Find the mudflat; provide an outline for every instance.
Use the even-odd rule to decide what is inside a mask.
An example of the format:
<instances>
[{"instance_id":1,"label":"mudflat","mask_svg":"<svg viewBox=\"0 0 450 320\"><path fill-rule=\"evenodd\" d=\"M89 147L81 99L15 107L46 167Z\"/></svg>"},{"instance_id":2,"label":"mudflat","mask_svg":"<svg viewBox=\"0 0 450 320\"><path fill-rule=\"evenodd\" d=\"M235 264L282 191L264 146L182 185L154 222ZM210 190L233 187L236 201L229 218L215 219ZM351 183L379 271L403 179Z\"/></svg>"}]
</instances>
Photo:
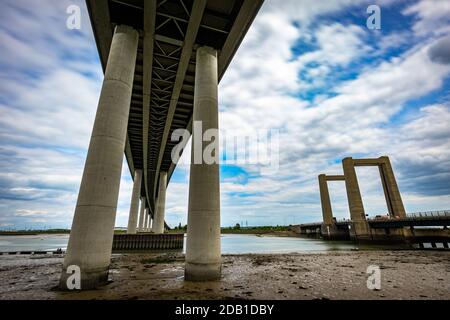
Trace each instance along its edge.
<instances>
[{"instance_id":1,"label":"mudflat","mask_svg":"<svg viewBox=\"0 0 450 320\"><path fill-rule=\"evenodd\" d=\"M320 253L264 254L223 255L223 275L221 281L197 283L184 281L184 255L177 253L113 254L109 284L96 290L77 292L63 292L56 289L61 271L63 255L12 256L6 255L0 256L0 299L249 299L440 299L450 300L450 251L332 251ZM371 274L367 273L369 265L379 267L381 278L381 288L373 290L368 288L367 281Z\"/></svg>"}]
</instances>

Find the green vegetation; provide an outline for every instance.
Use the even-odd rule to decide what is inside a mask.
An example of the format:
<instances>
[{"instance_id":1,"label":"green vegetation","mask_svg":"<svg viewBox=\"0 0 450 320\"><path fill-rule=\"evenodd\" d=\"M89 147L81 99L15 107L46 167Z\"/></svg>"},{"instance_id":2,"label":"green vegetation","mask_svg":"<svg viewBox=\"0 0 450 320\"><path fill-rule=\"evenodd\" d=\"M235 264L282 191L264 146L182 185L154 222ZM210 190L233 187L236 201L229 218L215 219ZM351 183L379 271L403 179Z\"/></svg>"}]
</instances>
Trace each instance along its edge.
<instances>
[{"instance_id":1,"label":"green vegetation","mask_svg":"<svg viewBox=\"0 0 450 320\"><path fill-rule=\"evenodd\" d=\"M14 236L21 235L29 235L50 234L70 234L70 229L56 229L38 230L34 230L31 229L27 230L0 230L0 234L1 236L14 235ZM115 229L114 232L116 234L122 234L126 233L126 229Z\"/></svg>"},{"instance_id":2,"label":"green vegetation","mask_svg":"<svg viewBox=\"0 0 450 320\"><path fill-rule=\"evenodd\" d=\"M173 233L177 234L178 233L185 233L187 230L187 225L182 226L180 222L179 225L174 228L169 230L168 233Z\"/></svg>"},{"instance_id":3,"label":"green vegetation","mask_svg":"<svg viewBox=\"0 0 450 320\"><path fill-rule=\"evenodd\" d=\"M239 223L232 227L225 227L221 228L221 233L224 234L265 234L277 232L285 232L290 231L290 226L270 226L248 227L241 227ZM168 233L186 233L187 229L187 225L182 226L181 223L178 226L168 231Z\"/></svg>"},{"instance_id":4,"label":"green vegetation","mask_svg":"<svg viewBox=\"0 0 450 320\"><path fill-rule=\"evenodd\" d=\"M29 229L31 230L16 230L0 231L0 235L4 236L7 235L29 235L48 234L69 234L71 230L67 229L57 229L37 230L33 230Z\"/></svg>"},{"instance_id":5,"label":"green vegetation","mask_svg":"<svg viewBox=\"0 0 450 320\"><path fill-rule=\"evenodd\" d=\"M287 226L271 226L249 227L241 227L238 223L236 226L232 227L221 228L222 235L223 234L262 234L275 232L279 232L290 231L290 228Z\"/></svg>"},{"instance_id":6,"label":"green vegetation","mask_svg":"<svg viewBox=\"0 0 450 320\"><path fill-rule=\"evenodd\" d=\"M271 226L249 227L242 227L237 223L234 227L227 227L221 228L221 234L263 234L275 232L281 232L290 231L290 228L287 226ZM0 231L0 236L11 235L27 235L50 234L69 234L71 229L49 229L47 230L16 230ZM181 223L179 225L172 229L167 232L169 233L185 233L187 230L187 225L182 226ZM115 229L114 232L116 234L125 234L127 231L124 229Z\"/></svg>"}]
</instances>

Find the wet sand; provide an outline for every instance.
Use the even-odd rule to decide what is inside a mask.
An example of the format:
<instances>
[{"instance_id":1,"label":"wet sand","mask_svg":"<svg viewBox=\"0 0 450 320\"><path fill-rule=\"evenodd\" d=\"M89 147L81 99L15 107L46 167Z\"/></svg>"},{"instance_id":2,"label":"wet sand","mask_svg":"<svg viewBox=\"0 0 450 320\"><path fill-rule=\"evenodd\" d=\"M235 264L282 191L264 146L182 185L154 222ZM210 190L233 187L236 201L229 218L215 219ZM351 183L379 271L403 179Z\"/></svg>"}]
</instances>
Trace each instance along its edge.
<instances>
[{"instance_id":1,"label":"wet sand","mask_svg":"<svg viewBox=\"0 0 450 320\"><path fill-rule=\"evenodd\" d=\"M223 276L220 281L200 283L185 282L183 278L184 266L184 256L178 253L128 254L113 255L110 275L111 283L99 289L85 292L62 292L55 289L57 285L62 263L63 256L0 256L0 299L301 299L450 299L450 251L335 251L323 253L263 254L223 255ZM381 290L371 290L367 288L367 269L368 265L378 265L381 270Z\"/></svg>"}]
</instances>

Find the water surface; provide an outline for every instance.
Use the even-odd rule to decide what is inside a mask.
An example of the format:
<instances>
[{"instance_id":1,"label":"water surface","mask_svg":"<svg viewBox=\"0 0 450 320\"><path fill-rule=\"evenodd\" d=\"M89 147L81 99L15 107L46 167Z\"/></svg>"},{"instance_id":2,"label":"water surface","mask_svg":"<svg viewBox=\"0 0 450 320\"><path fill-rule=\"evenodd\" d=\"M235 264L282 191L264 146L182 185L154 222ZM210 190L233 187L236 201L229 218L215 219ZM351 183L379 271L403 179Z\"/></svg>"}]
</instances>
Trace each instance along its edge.
<instances>
[{"instance_id":1,"label":"water surface","mask_svg":"<svg viewBox=\"0 0 450 320\"><path fill-rule=\"evenodd\" d=\"M227 254L262 253L278 253L303 252L341 250L351 250L357 247L353 242L347 241L326 241L319 239L300 237L290 237L262 236L243 234L223 234L221 238L222 253ZM64 250L66 249L69 237L68 233L60 235L34 235L12 236L0 236L0 252L21 251L52 251L60 248ZM360 245L359 249L392 249L392 245L388 247L369 245L361 247Z\"/></svg>"},{"instance_id":2,"label":"water surface","mask_svg":"<svg viewBox=\"0 0 450 320\"><path fill-rule=\"evenodd\" d=\"M21 251L51 251L56 250L59 248L66 249L69 237L68 233L59 235L57 234L47 235L43 234L41 235L31 235L9 236L0 236L0 252Z\"/></svg>"}]
</instances>

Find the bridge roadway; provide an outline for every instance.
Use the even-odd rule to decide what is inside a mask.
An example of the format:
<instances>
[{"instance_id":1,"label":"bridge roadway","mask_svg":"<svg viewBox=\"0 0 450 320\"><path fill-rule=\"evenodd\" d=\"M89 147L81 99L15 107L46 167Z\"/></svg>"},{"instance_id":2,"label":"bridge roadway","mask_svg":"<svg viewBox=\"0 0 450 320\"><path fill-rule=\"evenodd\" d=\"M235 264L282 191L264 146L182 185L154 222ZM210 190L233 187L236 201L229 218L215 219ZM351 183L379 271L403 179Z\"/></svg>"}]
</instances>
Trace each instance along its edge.
<instances>
[{"instance_id":1,"label":"bridge roadway","mask_svg":"<svg viewBox=\"0 0 450 320\"><path fill-rule=\"evenodd\" d=\"M172 149L179 142L170 140L175 129L187 129L191 132L194 99L196 54L196 49L202 46L208 46L218 50L218 80L222 78L231 60L263 2L262 0L132 0L87 0L87 5L102 66L105 71L115 26L123 24L135 28L139 33L139 37L128 123L125 153L131 176L135 177L135 170L143 170L141 196L145 198L151 215L154 216L159 181L161 172L167 172L167 185L176 167L171 158Z\"/></svg>"},{"instance_id":2,"label":"bridge roadway","mask_svg":"<svg viewBox=\"0 0 450 320\"><path fill-rule=\"evenodd\" d=\"M408 227L421 227L426 226L433 227L442 226L446 227L450 226L450 213L449 209L444 211L438 211L422 212L407 214L406 218L388 218L382 217L368 218L367 220L370 227L376 229L384 229ZM316 230L321 228L322 222L302 224L296 226L303 230ZM349 224L351 224L351 220L336 220L335 225L339 228L344 229L348 229Z\"/></svg>"}]
</instances>

